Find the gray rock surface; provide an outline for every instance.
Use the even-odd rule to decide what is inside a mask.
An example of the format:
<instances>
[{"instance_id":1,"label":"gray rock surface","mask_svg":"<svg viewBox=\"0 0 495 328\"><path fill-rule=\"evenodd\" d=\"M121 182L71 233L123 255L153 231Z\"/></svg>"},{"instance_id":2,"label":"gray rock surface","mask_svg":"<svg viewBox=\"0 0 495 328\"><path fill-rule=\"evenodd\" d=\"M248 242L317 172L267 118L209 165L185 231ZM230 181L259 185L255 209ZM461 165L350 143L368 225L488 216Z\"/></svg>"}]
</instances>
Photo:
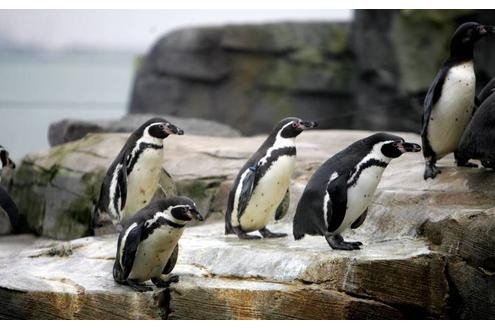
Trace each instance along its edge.
<instances>
[{"instance_id":1,"label":"gray rock surface","mask_svg":"<svg viewBox=\"0 0 495 328\"><path fill-rule=\"evenodd\" d=\"M260 133L271 129L274 122L285 116L307 116L320 119L323 127L349 126L349 117L342 114L341 108L352 108L352 99L350 90L351 74L351 61L346 39L350 28L345 24L311 23L281 23L277 24L248 25L183 29L172 32L158 40L144 59L142 66L135 79L131 98L130 113L158 112L184 117L195 117L211 119L234 126L244 134Z\"/></svg>"},{"instance_id":2,"label":"gray rock surface","mask_svg":"<svg viewBox=\"0 0 495 328\"><path fill-rule=\"evenodd\" d=\"M451 34L462 21L477 21L488 24L495 20L495 10L355 10L353 22L286 23L195 28L182 29L169 33L158 40L145 57L135 79L130 104L130 113L158 112L183 117L200 117L226 123L249 135L267 131L280 119L287 116L300 116L319 120L323 128L390 130L419 132L424 96L442 62L447 58ZM482 87L495 73L495 62L490 59L495 50L495 43L488 37L477 44L475 54L478 87Z\"/></svg>"},{"instance_id":3,"label":"gray rock surface","mask_svg":"<svg viewBox=\"0 0 495 328\"><path fill-rule=\"evenodd\" d=\"M2 182L18 206L21 218L27 229L35 234L60 239L73 239L88 235L94 206L98 198L102 181L107 169L116 156L127 139L127 135L108 137L103 134L92 134L81 140L52 148L44 152L29 154L22 159L17 168L4 175ZM161 177L161 187L155 196L176 194L176 186L168 174L164 170Z\"/></svg>"},{"instance_id":4,"label":"gray rock surface","mask_svg":"<svg viewBox=\"0 0 495 328\"><path fill-rule=\"evenodd\" d=\"M275 319L280 318L471 318L495 319L495 313L495 233L495 175L483 169L455 168L451 156L439 162L443 172L433 181L424 182L422 178L423 163L419 154L407 154L392 162L386 170L370 208L367 220L359 229L348 232L344 237L364 242L363 250L348 252L331 250L322 237L307 236L297 243L292 237L276 240L242 241L233 236L224 236L222 218L231 181L248 156L258 147L264 136L231 138L207 138L185 135L167 139L164 168L171 174L180 193L194 198L208 219L207 224L187 229L180 242L181 249L176 273L181 274L181 281L169 290L158 290L153 293L138 294L114 283L111 276L111 268L115 254L116 236L92 237L63 242L26 236L8 236L0 239L0 318L166 318L170 319L241 318ZM298 157L294 179L291 185L291 202L287 217L271 226L274 231L291 233L291 218L307 179L322 161L354 141L370 134L366 131L337 131L307 131L297 138ZM110 152L104 145L114 145L125 140L125 135L92 135L79 142L89 146L91 138L102 138L95 148L98 154ZM418 142L418 135L400 133L407 140ZM67 165L82 162L81 157L61 161ZM82 146L73 156L85 151L95 152ZM38 156L37 163L45 163L49 159Z\"/></svg>"},{"instance_id":5,"label":"gray rock surface","mask_svg":"<svg viewBox=\"0 0 495 328\"><path fill-rule=\"evenodd\" d=\"M81 139L89 133L115 133L117 132L128 133L132 132L145 122L150 119L157 116L163 117L183 129L186 134L209 136L232 137L240 136L240 132L224 124L209 120L192 118L184 118L167 115L153 114L150 113L146 114L129 114L118 120L107 120L95 122L91 121L64 119L50 124L48 131L48 140L50 145L54 146Z\"/></svg>"}]
</instances>

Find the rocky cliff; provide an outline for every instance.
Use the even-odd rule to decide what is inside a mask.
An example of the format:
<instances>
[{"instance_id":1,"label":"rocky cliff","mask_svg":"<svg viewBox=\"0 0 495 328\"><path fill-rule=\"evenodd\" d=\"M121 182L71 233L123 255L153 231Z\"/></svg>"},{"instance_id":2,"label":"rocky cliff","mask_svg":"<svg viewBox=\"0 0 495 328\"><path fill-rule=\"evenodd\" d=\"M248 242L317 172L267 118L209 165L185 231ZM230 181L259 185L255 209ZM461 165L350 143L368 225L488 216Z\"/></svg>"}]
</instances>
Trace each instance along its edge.
<instances>
[{"instance_id":1,"label":"rocky cliff","mask_svg":"<svg viewBox=\"0 0 495 328\"><path fill-rule=\"evenodd\" d=\"M419 132L423 98L439 67L448 54L448 46L451 34L461 22L473 20L489 24L495 22L495 10L357 10L351 23L288 23L196 28L177 30L160 38L145 57L135 79L130 104L130 113L154 112L179 116L211 119L228 124L249 135L269 130L280 119L286 116L300 116L318 120L323 128L340 128L397 130ZM495 41L491 38L480 41L476 48L476 59L478 86L483 86L495 73L495 64L490 58L495 51Z\"/></svg>"},{"instance_id":2,"label":"rocky cliff","mask_svg":"<svg viewBox=\"0 0 495 328\"><path fill-rule=\"evenodd\" d=\"M348 232L347 238L364 242L363 250L356 251L332 251L321 237L307 237L297 242L291 237L279 240L241 241L233 236L224 236L222 219L227 195L232 179L249 155L258 147L264 136L231 138L188 136L166 139L164 168L173 178L179 193L193 197L208 220L206 224L188 229L181 240L177 271L182 280L170 289L140 294L113 283L111 269L115 254L116 236L82 238L67 242L29 236L7 236L0 239L0 318L166 318L170 319L309 318L495 318L495 203L495 174L482 169L454 168L452 157L439 161L444 171L435 181L422 181L423 163L419 154L407 154L392 162L384 173L365 223L357 230ZM62 163L60 172L71 175L71 167L79 176L69 184L72 189L81 191L85 183L78 171L97 172L117 151L115 145L125 142L125 134L89 135L80 141L57 147L48 152L28 156L21 165L20 172L35 172L30 175L17 173L25 186L29 183L27 176L37 180L39 167L50 173L50 163ZM298 137L298 159L291 191L289 213L280 223L272 225L273 230L291 233L291 219L299 197L310 175L322 161L354 141L368 135L368 131L309 131ZM50 184L36 183L30 203L24 202L20 208L28 208L35 219L39 203L50 204L63 195L44 191L53 190L60 180L52 179ZM81 235L80 216L73 215L73 225L61 224L63 228L74 227L65 238ZM18 188L15 175L10 185L17 202L29 191ZM53 226L45 210L45 221L35 220L38 233L45 234L44 224ZM58 206L67 212L79 210L63 197ZM407 140L418 142L418 135L402 133ZM77 191L89 199L91 192ZM64 160L55 161L62 151Z\"/></svg>"}]
</instances>

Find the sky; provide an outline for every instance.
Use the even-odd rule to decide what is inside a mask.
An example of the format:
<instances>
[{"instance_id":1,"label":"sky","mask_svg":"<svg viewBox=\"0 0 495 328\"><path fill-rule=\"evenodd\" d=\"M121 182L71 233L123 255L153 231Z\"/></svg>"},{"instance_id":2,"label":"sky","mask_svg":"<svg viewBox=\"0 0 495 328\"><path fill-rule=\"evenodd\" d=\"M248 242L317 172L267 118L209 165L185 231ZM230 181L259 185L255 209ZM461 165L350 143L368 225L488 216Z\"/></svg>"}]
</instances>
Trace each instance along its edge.
<instances>
[{"instance_id":1,"label":"sky","mask_svg":"<svg viewBox=\"0 0 495 328\"><path fill-rule=\"evenodd\" d=\"M146 50L160 36L174 29L192 26L271 22L278 21L307 21L350 20L352 16L352 10L0 10L0 40L11 42L19 46L40 48L46 50L55 50L82 49L87 48L105 50L138 51Z\"/></svg>"}]
</instances>

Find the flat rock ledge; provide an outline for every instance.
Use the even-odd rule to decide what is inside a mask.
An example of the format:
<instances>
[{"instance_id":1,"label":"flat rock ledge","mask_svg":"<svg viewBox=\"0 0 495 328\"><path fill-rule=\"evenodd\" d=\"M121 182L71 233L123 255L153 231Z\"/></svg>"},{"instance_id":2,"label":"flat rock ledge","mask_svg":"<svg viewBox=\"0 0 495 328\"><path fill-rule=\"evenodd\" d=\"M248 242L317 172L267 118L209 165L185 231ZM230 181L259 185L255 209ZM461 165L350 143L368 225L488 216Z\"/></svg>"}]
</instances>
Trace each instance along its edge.
<instances>
[{"instance_id":1,"label":"flat rock ledge","mask_svg":"<svg viewBox=\"0 0 495 328\"><path fill-rule=\"evenodd\" d=\"M29 235L9 236L0 239L2 246L0 262L0 318L60 319L269 319L331 319L360 318L397 318L423 316L441 317L445 310L443 300L448 290L448 283L442 274L446 267L442 256L429 250L423 241L414 239L372 244L357 252L331 252L322 238L312 237L296 242L290 238L277 240L241 241L235 237L223 235L223 225L215 223L204 227L193 227L186 231L180 242L180 255L176 273L180 275L180 282L169 289L157 289L153 292L137 293L127 287L116 284L111 275L117 236L89 237L66 242L35 238ZM278 224L276 230L289 232L289 224ZM423 313L420 309L426 303L434 313ZM393 273L402 270L409 272L404 276Z\"/></svg>"},{"instance_id":2,"label":"flat rock ledge","mask_svg":"<svg viewBox=\"0 0 495 328\"><path fill-rule=\"evenodd\" d=\"M322 161L354 141L370 134L366 131L311 131L298 138L298 159L291 189L291 199L287 217L270 227L273 231L289 233L289 238L274 240L242 241L233 236L224 236L222 219L228 189L237 171L265 137L231 138L183 136L167 140L164 168L172 177L178 193L193 197L208 220L200 226L190 227L181 238L178 264L175 270L182 280L168 289L157 289L153 292L137 293L127 287L115 284L111 275L116 246L116 235L79 238L76 231L62 237L72 241L55 240L43 229L39 237L24 235L0 237L0 318L157 319L276 319L453 318L495 319L495 173L486 169L453 168L451 156L439 162L443 173L433 181L422 181L423 164L420 154L407 154L392 162L384 173L365 222L359 229L348 232L345 238L362 241L365 247L358 251L332 251L323 238L307 236L297 243L291 236L291 222L295 207L308 178ZM110 162L116 147L125 141L126 135L95 135L27 158L22 163L27 167L32 162L50 172L52 167L80 168L84 172L98 172ZM18 171L11 181L11 191L31 181L29 174L21 181ZM419 142L419 135L400 133L407 140ZM17 196L28 195L19 189ZM86 157L88 152L101 156ZM64 156L53 156L63 150ZM47 192L47 200L55 197Z\"/></svg>"}]
</instances>

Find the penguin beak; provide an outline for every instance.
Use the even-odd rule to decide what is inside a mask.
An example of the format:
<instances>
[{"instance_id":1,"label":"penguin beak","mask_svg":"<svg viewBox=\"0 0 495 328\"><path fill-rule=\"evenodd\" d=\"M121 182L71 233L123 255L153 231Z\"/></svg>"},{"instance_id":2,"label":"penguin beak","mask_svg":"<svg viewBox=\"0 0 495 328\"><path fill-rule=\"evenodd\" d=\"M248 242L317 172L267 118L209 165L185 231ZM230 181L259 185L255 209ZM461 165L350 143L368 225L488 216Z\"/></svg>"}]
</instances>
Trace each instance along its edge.
<instances>
[{"instance_id":1,"label":"penguin beak","mask_svg":"<svg viewBox=\"0 0 495 328\"><path fill-rule=\"evenodd\" d=\"M170 123L167 123L165 126L164 131L168 134L172 134L183 135L184 133L185 132L181 129Z\"/></svg>"},{"instance_id":2,"label":"penguin beak","mask_svg":"<svg viewBox=\"0 0 495 328\"><path fill-rule=\"evenodd\" d=\"M487 34L495 34L495 26L481 25L480 27L479 25L478 31L479 35L481 35L483 36Z\"/></svg>"},{"instance_id":3,"label":"penguin beak","mask_svg":"<svg viewBox=\"0 0 495 328\"><path fill-rule=\"evenodd\" d=\"M300 121L299 124L299 128L302 130L306 130L316 128L318 125L319 124L315 121Z\"/></svg>"},{"instance_id":4,"label":"penguin beak","mask_svg":"<svg viewBox=\"0 0 495 328\"><path fill-rule=\"evenodd\" d=\"M195 209L193 208L189 210L189 217L190 215L191 219L195 219L199 221L204 221L204 219L202 215Z\"/></svg>"},{"instance_id":5,"label":"penguin beak","mask_svg":"<svg viewBox=\"0 0 495 328\"><path fill-rule=\"evenodd\" d=\"M404 142L399 142L397 145L397 149L402 152L400 153L411 152L418 152L421 150L421 146L417 144L413 143Z\"/></svg>"}]
</instances>

